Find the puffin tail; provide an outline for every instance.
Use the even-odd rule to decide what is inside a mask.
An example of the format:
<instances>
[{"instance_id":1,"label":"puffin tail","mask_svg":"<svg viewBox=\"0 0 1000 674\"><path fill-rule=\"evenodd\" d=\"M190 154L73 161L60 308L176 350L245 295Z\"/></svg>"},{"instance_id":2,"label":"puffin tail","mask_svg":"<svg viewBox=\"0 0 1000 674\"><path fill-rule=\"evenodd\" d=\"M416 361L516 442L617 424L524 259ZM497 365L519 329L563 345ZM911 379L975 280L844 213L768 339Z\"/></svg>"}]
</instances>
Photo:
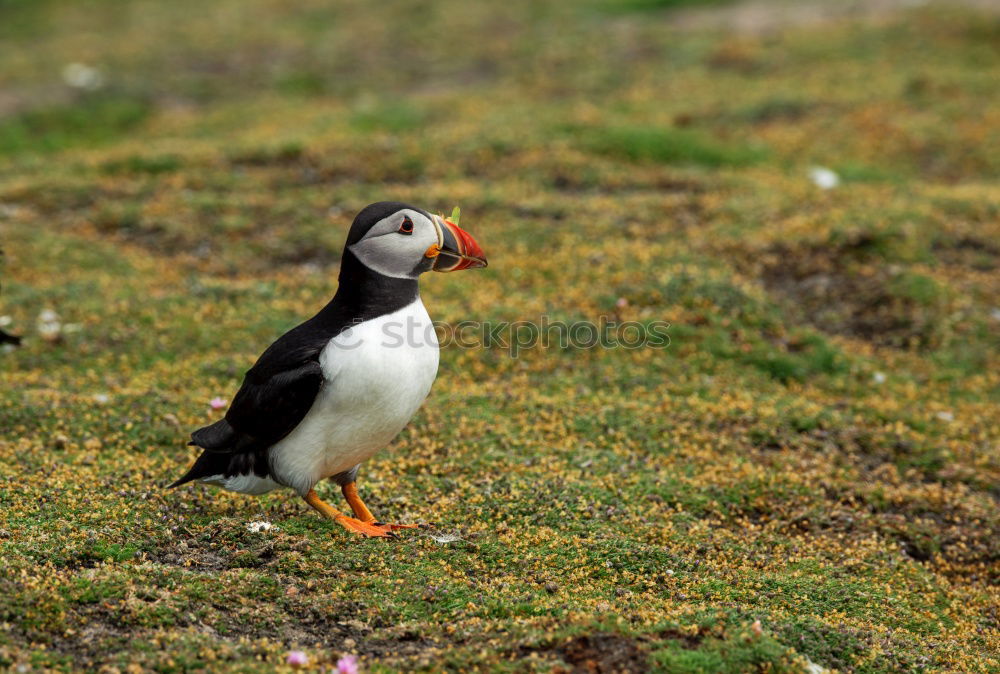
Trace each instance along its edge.
<instances>
[{"instance_id":1,"label":"puffin tail","mask_svg":"<svg viewBox=\"0 0 1000 674\"><path fill-rule=\"evenodd\" d=\"M229 455L224 453L231 448L237 438L237 433L224 418L212 424L194 431L191 436L191 440L187 445L200 447L204 450L186 474L171 484L167 488L174 488L197 479L225 473L229 465Z\"/></svg>"},{"instance_id":2,"label":"puffin tail","mask_svg":"<svg viewBox=\"0 0 1000 674\"><path fill-rule=\"evenodd\" d=\"M240 433L224 418L212 424L194 431L188 444L192 446L198 446L204 450L187 473L167 487L173 488L197 479L221 475L225 476L249 472L262 476L267 474L266 457L258 451L261 447L249 436Z\"/></svg>"},{"instance_id":3,"label":"puffin tail","mask_svg":"<svg viewBox=\"0 0 1000 674\"><path fill-rule=\"evenodd\" d=\"M221 454L204 451L198 458L189 470L180 478L167 486L168 490L177 487L194 480L222 474L226 472L229 466L229 456Z\"/></svg>"}]
</instances>

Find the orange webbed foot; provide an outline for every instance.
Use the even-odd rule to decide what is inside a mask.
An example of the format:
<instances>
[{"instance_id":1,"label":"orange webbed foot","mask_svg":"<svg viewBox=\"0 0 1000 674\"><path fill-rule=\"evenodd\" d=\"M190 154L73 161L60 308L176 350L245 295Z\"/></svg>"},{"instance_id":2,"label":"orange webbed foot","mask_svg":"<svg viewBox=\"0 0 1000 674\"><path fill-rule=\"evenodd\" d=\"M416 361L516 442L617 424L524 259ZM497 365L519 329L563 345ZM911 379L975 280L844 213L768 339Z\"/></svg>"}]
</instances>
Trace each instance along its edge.
<instances>
[{"instance_id":1,"label":"orange webbed foot","mask_svg":"<svg viewBox=\"0 0 1000 674\"><path fill-rule=\"evenodd\" d=\"M431 528L427 524L406 524L386 523L378 522L364 503L357 491L356 485L353 481L342 486L343 495L353 511L356 520L360 521L390 532L406 529L425 528Z\"/></svg>"},{"instance_id":2,"label":"orange webbed foot","mask_svg":"<svg viewBox=\"0 0 1000 674\"><path fill-rule=\"evenodd\" d=\"M393 530L392 525L388 525L374 522L364 522L358 519L345 515L341 515L334 520L349 531L368 537L376 537L393 538L397 537Z\"/></svg>"}]
</instances>

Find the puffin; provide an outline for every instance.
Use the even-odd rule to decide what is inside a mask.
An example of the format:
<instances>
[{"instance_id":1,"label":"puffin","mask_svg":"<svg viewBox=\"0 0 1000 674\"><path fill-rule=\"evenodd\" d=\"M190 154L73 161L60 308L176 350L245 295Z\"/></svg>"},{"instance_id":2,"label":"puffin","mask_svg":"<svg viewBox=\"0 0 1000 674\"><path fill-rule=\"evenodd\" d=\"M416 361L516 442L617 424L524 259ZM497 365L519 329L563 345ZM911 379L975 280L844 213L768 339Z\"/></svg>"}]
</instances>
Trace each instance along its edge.
<instances>
[{"instance_id":1,"label":"puffin","mask_svg":"<svg viewBox=\"0 0 1000 674\"><path fill-rule=\"evenodd\" d=\"M436 379L440 349L433 325L419 294L418 279L426 271L449 272L488 266L483 251L472 236L449 219L404 203L386 201L368 205L355 216L344 246L335 296L315 315L275 340L250 368L223 418L192 433L189 444L203 450L189 470L168 488L196 481L255 496L285 487L294 490L316 511L356 534L368 537L394 537L397 530L420 526L415 524L391 524L377 521L358 494L356 480L360 465L395 438L423 403ZM321 499L314 488L326 478L339 485L352 514L339 511Z\"/></svg>"}]
</instances>

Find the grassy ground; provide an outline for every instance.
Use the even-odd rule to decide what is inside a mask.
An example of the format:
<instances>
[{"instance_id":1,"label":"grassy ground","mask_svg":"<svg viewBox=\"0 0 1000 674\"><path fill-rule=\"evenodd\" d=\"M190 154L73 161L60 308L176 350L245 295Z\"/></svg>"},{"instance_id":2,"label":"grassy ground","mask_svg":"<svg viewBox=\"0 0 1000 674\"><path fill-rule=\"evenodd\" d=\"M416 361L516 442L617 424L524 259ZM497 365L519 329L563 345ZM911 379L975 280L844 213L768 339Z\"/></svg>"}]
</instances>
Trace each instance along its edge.
<instances>
[{"instance_id":1,"label":"grassy ground","mask_svg":"<svg viewBox=\"0 0 1000 674\"><path fill-rule=\"evenodd\" d=\"M631 1L465 3L274 1L0 2L0 8L0 225L6 255L0 311L26 344L0 356L0 667L272 671L293 648L328 666L344 653L357 654L366 669L801 671L810 662L844 671L1000 670L1000 356L1000 104L1000 27L995 14L937 6L886 11L876 17L723 33L724 3ZM207 401L230 396L262 346L321 306L334 290L341 241L356 209L391 197L448 213L456 203L490 258L490 269L424 279L423 299L436 320L669 320L670 347L640 349L447 349L431 399L402 436L361 471L361 492L383 518L435 521L439 528L390 542L350 538L286 492L253 499L198 486L163 490L193 459L185 434L219 415ZM74 61L99 68L93 90L65 85L59 73ZM46 308L59 314L60 339L43 340L35 321ZM816 164L837 171L841 185L823 191L808 176ZM677 13L710 12L681 31ZM274 523L266 533L246 529L254 519Z\"/></svg>"}]
</instances>

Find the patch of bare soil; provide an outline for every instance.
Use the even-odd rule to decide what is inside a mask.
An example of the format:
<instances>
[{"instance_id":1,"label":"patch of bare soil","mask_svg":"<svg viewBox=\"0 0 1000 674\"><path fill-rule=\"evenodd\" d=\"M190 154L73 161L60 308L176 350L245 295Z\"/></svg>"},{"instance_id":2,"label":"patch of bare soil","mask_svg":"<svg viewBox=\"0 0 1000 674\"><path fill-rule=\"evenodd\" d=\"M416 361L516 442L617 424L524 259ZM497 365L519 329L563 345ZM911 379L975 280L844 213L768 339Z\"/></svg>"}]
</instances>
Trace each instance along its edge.
<instances>
[{"instance_id":1,"label":"patch of bare soil","mask_svg":"<svg viewBox=\"0 0 1000 674\"><path fill-rule=\"evenodd\" d=\"M945 264L981 271L993 271L1000 267L1000 246L980 238L971 236L963 236L937 241L934 246L934 253L936 258Z\"/></svg>"},{"instance_id":2,"label":"patch of bare soil","mask_svg":"<svg viewBox=\"0 0 1000 674\"><path fill-rule=\"evenodd\" d=\"M959 507L945 507L936 512L928 512L922 503L906 503L884 507L874 507L874 522L880 533L898 541L906 555L917 561L928 563L939 573L966 581L994 584L1000 580L1000 544L996 535L997 520L987 513L971 512Z\"/></svg>"},{"instance_id":3,"label":"patch of bare soil","mask_svg":"<svg viewBox=\"0 0 1000 674\"><path fill-rule=\"evenodd\" d=\"M556 668L552 671L569 672L584 674L609 674L622 672L633 673L645 672L650 670L647 653L637 639L622 635L597 633L593 635L580 635L557 642L534 647L521 647L520 654L525 656L534 653L554 657L569 665L569 669Z\"/></svg>"},{"instance_id":4,"label":"patch of bare soil","mask_svg":"<svg viewBox=\"0 0 1000 674\"><path fill-rule=\"evenodd\" d=\"M818 537L833 536L844 545L851 539L868 539L874 534L898 545L900 552L915 561L928 564L937 573L966 582L997 583L1000 579L1000 518L996 507L1000 500L977 476L974 470L942 460L940 467L932 465L932 448L912 446L908 441L875 435L860 427L818 429L796 432L792 429L781 430L762 447L749 454L754 462L781 471L788 457L775 451L812 451L833 457L837 466L855 468L860 479L853 485L820 485L825 500L790 510L778 501L763 509L756 505L728 505L728 512L734 526L742 526L743 520L757 523L778 522L805 535ZM939 502L918 497L885 501L880 495L879 481L893 478L902 471L908 482L923 485L934 493L946 494L950 497ZM731 424L729 432L751 436L754 430L740 430L738 424ZM902 470L901 465L913 464Z\"/></svg>"},{"instance_id":5,"label":"patch of bare soil","mask_svg":"<svg viewBox=\"0 0 1000 674\"><path fill-rule=\"evenodd\" d=\"M336 650L348 650L377 657L397 657L417 655L430 644L410 634L378 633L357 619L360 609L349 601L323 611L315 610L302 603L285 612L264 617L246 612L220 612L215 620L204 622L197 620L190 614L178 618L171 626L174 631L202 633L220 642L236 644L243 638L252 639L268 638L295 647L326 648ZM43 642L52 650L71 659L76 667L94 670L108 663L110 654L127 648L129 643L151 637L151 629L135 624L128 616L127 601L152 601L146 597L127 600L112 600L77 609L75 617L81 626L77 636L70 637L52 632L25 634L15 630L14 637L23 644Z\"/></svg>"},{"instance_id":6,"label":"patch of bare soil","mask_svg":"<svg viewBox=\"0 0 1000 674\"><path fill-rule=\"evenodd\" d=\"M837 246L791 246L783 244L774 245L761 259L760 277L768 291L777 296L797 318L825 332L860 339L881 346L926 348L934 345L939 316L937 308L892 291L893 280L900 273L893 266L869 255L867 250L874 242L862 238Z\"/></svg>"}]
</instances>

